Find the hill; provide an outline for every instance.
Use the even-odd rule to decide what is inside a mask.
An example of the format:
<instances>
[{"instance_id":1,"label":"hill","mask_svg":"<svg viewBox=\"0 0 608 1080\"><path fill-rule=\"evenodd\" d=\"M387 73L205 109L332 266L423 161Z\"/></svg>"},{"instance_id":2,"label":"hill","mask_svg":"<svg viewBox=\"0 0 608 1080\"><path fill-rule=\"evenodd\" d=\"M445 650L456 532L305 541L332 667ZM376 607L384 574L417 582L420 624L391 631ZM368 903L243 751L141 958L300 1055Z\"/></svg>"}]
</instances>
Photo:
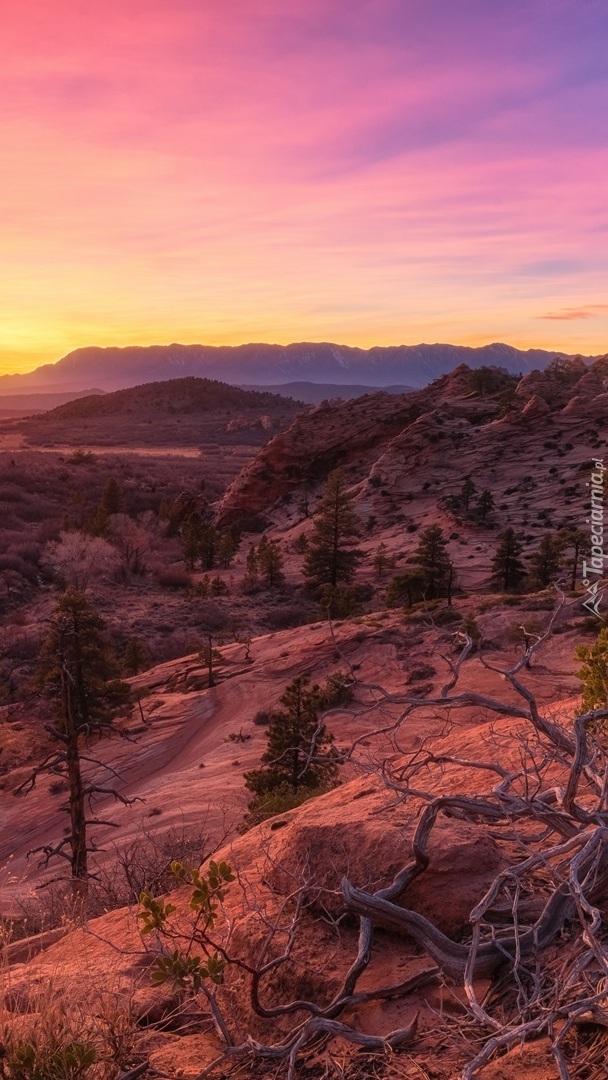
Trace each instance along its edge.
<instances>
[{"instance_id":1,"label":"hill","mask_svg":"<svg viewBox=\"0 0 608 1080\"><path fill-rule=\"evenodd\" d=\"M403 384L420 387L464 362L474 368L486 365L504 366L511 373L525 373L545 366L557 353L538 349L520 350L503 343L493 343L477 348L440 344L400 345L365 349L325 342L313 343L304 342L286 345L250 344L235 346L180 345L109 347L86 347L75 350L53 364L44 365L27 374L0 376L0 396L17 392L27 392L29 386L58 390L79 390L92 385L114 390L142 383L191 376L200 376L236 384L274 384L287 381L303 381L351 385L355 383L382 387Z\"/></svg>"},{"instance_id":2,"label":"hill","mask_svg":"<svg viewBox=\"0 0 608 1080\"><path fill-rule=\"evenodd\" d=\"M512 525L531 535L556 520L583 526L587 475L593 453L601 454L606 443L603 432L608 415L608 362L599 359L589 367L575 361L517 379L499 370L476 373L463 365L421 390L400 396L377 393L342 403L320 405L295 418L291 426L273 438L233 482L217 510L220 522L235 521L242 515L262 514L286 531L305 527L299 509L306 490L314 507L314 498L331 469L341 466L354 490L361 520L373 520L372 538L377 542L387 528L396 542L406 523L427 524L435 520L454 529L457 522L442 500L458 491L465 477L471 475L479 488L491 488L496 508L480 531Z\"/></svg>"},{"instance_id":3,"label":"hill","mask_svg":"<svg viewBox=\"0 0 608 1080\"><path fill-rule=\"evenodd\" d=\"M304 405L272 393L245 390L216 381L201 378L187 377L141 385L110 393L82 397L65 403L47 412L12 423L9 431L24 438L29 445L106 446L180 446L214 442L225 443L229 432L231 444L262 445L272 431L284 427Z\"/></svg>"},{"instance_id":4,"label":"hill","mask_svg":"<svg viewBox=\"0 0 608 1080\"><path fill-rule=\"evenodd\" d=\"M363 396L380 390L392 394L401 394L410 392L414 387L404 385L382 386L362 385L358 384L320 383L301 381L264 386L259 385L243 384L242 389L268 391L290 397L309 404L318 404L328 399L337 398L345 400Z\"/></svg>"}]
</instances>

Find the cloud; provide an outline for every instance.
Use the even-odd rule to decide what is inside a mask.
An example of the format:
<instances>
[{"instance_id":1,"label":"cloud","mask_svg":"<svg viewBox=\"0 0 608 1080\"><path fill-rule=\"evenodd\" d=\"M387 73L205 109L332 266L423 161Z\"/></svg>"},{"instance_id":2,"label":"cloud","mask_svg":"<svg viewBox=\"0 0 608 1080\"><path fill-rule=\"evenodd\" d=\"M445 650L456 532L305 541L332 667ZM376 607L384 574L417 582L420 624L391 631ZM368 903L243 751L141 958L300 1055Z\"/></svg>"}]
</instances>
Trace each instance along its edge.
<instances>
[{"instance_id":1,"label":"cloud","mask_svg":"<svg viewBox=\"0 0 608 1080\"><path fill-rule=\"evenodd\" d=\"M556 311L537 316L538 319L561 321L581 320L600 317L604 312L608 311L608 304L600 304L583 307L566 307Z\"/></svg>"}]
</instances>

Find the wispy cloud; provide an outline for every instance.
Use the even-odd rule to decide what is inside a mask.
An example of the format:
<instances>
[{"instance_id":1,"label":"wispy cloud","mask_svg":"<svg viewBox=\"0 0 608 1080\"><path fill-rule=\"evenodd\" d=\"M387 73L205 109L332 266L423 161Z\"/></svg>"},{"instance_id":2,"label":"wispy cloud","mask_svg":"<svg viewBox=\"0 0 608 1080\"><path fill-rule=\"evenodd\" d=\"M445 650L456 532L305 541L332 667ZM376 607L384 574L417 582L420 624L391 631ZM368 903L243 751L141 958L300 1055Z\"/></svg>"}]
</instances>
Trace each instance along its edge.
<instances>
[{"instance_id":1,"label":"wispy cloud","mask_svg":"<svg viewBox=\"0 0 608 1080\"><path fill-rule=\"evenodd\" d=\"M10 321L0 323L0 369L23 348L30 349L30 367L80 344L194 340L208 341L334 339L360 344L445 339L466 343L494 338L497 326L516 344L599 352L602 305L580 305L580 296L604 297L608 255L605 247L608 89L608 6L600 0L516 0L511 6L479 0L289 0L132 0L122 5L100 0L23 0L7 8L0 44L0 296Z\"/></svg>"},{"instance_id":2,"label":"wispy cloud","mask_svg":"<svg viewBox=\"0 0 608 1080\"><path fill-rule=\"evenodd\" d=\"M556 311L537 316L540 319L560 321L582 320L600 317L604 312L608 311L608 304L599 304L581 307L565 307Z\"/></svg>"}]
</instances>

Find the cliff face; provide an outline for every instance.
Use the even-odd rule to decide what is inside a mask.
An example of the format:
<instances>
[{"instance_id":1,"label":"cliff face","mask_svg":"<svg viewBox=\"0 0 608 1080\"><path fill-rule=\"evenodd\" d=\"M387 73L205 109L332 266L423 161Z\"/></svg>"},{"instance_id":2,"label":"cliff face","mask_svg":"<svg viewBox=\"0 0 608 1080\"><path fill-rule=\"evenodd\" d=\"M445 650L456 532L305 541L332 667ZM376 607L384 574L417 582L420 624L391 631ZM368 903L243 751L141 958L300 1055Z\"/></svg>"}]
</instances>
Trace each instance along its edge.
<instances>
[{"instance_id":1,"label":"cliff face","mask_svg":"<svg viewBox=\"0 0 608 1080\"><path fill-rule=\"evenodd\" d=\"M514 511L509 491L534 471L537 482L553 489L553 506L560 505L559 481L568 485L568 472L573 473L598 450L593 444L602 434L589 434L589 421L599 422L608 416L606 361L598 360L590 368L575 360L560 374L535 372L516 382L505 372L495 371L495 384L478 391L473 372L463 364L422 390L397 397L378 393L344 403L325 403L296 418L289 428L274 437L232 483L217 510L222 523L280 511L284 523L294 522L294 496L318 488L332 469L342 467L356 490L361 512L371 512L382 521L391 501L422 497L419 475L425 470L425 491L443 495L468 475L506 500L503 510ZM545 450L559 447L560 468L544 466Z\"/></svg>"}]
</instances>

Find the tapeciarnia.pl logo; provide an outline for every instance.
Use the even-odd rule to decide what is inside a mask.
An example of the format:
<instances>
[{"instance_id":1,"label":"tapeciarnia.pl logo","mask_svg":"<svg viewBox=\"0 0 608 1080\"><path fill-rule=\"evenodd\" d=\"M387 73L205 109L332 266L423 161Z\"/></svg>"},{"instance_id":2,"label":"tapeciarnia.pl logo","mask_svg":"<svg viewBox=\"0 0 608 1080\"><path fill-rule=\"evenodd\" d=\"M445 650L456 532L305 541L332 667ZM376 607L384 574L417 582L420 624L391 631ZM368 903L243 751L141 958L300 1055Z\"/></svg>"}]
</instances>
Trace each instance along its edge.
<instances>
[{"instance_id":1,"label":"tapeciarnia.pl logo","mask_svg":"<svg viewBox=\"0 0 608 1080\"><path fill-rule=\"evenodd\" d=\"M583 560L582 565L583 578L582 582L586 589L586 598L582 606L604 621L606 621L598 609L605 587L602 583L607 555L604 551L604 539L605 467L603 459L594 459L590 482L586 485L590 488L590 517L585 520L590 527L590 554L589 561Z\"/></svg>"}]
</instances>

